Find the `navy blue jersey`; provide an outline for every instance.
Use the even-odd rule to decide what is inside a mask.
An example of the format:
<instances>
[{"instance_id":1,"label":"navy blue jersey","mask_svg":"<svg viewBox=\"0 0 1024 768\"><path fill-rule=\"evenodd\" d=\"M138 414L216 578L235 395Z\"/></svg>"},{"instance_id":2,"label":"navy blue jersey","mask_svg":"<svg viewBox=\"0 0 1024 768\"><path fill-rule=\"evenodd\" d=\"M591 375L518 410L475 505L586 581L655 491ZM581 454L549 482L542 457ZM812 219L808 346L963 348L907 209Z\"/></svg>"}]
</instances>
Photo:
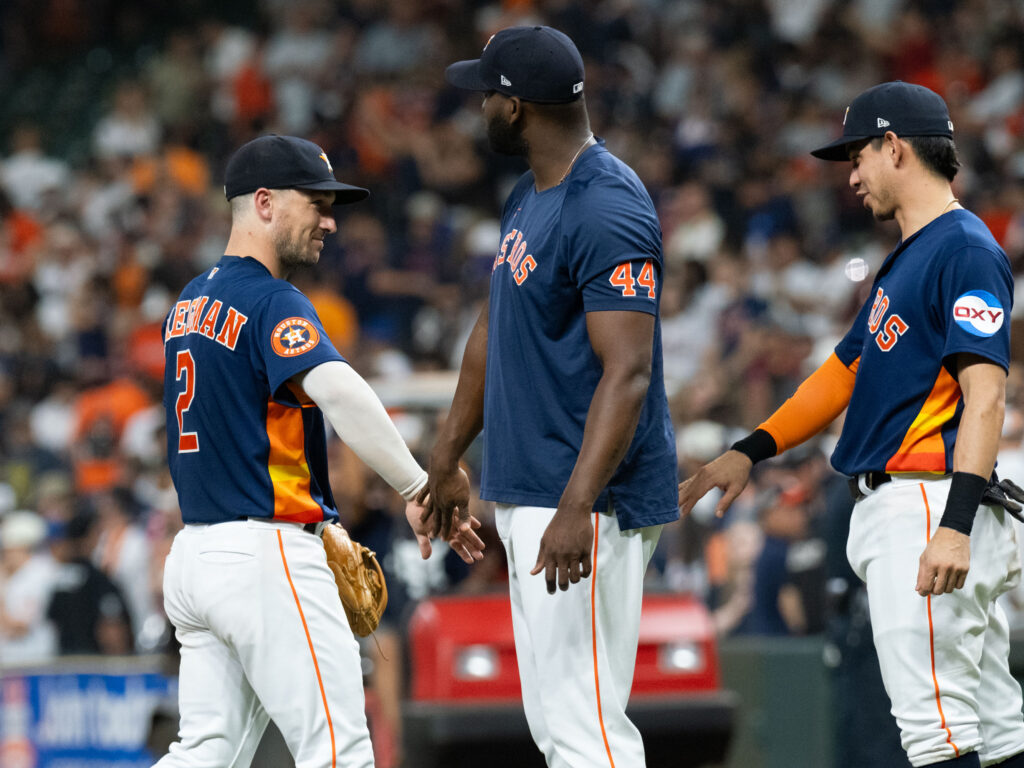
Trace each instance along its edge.
<instances>
[{"instance_id":1,"label":"navy blue jersey","mask_svg":"<svg viewBox=\"0 0 1024 768\"><path fill-rule=\"evenodd\" d=\"M833 467L847 475L868 471L948 473L952 470L953 450L963 406L953 358L959 353L974 353L1007 369L1009 362L1009 317L1013 298L1013 280L1007 257L980 219L964 209L943 214L896 247L880 268L869 297L851 329L834 351L847 367L857 363L855 384L839 442L832 457Z\"/></svg>"},{"instance_id":2,"label":"navy blue jersey","mask_svg":"<svg viewBox=\"0 0 1024 768\"><path fill-rule=\"evenodd\" d=\"M507 200L502 219L502 236L491 277L485 391L482 498L509 504L556 507L581 450L585 419L603 369L591 346L586 327L586 312L617 310L645 312L656 316L652 377L635 436L623 460L597 501L595 510L603 512L612 501L622 530L668 522L678 517L675 443L664 390L660 325L657 321L660 298L662 259L660 227L651 200L635 173L605 149L602 142L582 153L565 183L537 193L532 172L523 175Z\"/></svg>"},{"instance_id":3,"label":"navy blue jersey","mask_svg":"<svg viewBox=\"0 0 1024 768\"><path fill-rule=\"evenodd\" d=\"M287 382L294 375L324 362L343 359L329 341L309 300L290 283L277 279L256 259L226 256L213 268L188 283L165 323L165 362L164 402L167 418L168 461L185 523L215 523L253 516L306 523L337 518L327 474L325 421L322 413L300 390Z\"/></svg>"}]
</instances>

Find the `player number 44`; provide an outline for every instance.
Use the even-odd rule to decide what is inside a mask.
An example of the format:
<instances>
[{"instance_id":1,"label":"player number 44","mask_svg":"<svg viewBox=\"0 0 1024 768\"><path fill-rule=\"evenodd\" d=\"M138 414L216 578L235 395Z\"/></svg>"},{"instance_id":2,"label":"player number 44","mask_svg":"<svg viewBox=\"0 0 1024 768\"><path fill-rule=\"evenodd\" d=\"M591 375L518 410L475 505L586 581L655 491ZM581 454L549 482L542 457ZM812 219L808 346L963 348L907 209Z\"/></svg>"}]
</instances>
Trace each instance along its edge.
<instances>
[{"instance_id":1,"label":"player number 44","mask_svg":"<svg viewBox=\"0 0 1024 768\"><path fill-rule=\"evenodd\" d=\"M609 278L610 283L621 290L624 297L633 297L638 295L637 285L641 291L646 290L646 297L653 300L656 296L656 284L654 267L652 260L648 259L644 263L635 279L633 275L633 266L631 262L626 262L617 266Z\"/></svg>"},{"instance_id":2,"label":"player number 44","mask_svg":"<svg viewBox=\"0 0 1024 768\"><path fill-rule=\"evenodd\" d=\"M196 432L185 432L183 428L184 416L189 409L195 394L195 363L190 350L182 350L177 353L176 360L176 381L181 381L184 377L184 390L178 394L175 404L179 438L178 439L178 453L184 453L199 452L198 436Z\"/></svg>"}]
</instances>

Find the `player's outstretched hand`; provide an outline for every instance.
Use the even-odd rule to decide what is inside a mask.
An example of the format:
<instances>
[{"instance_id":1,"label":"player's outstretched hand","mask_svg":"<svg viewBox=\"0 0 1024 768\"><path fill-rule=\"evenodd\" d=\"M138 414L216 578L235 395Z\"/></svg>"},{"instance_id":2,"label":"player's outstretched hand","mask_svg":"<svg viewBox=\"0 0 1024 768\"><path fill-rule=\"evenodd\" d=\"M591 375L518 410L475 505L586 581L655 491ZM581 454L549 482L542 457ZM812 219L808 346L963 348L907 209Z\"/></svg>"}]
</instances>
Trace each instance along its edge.
<instances>
[{"instance_id":1,"label":"player's outstretched hand","mask_svg":"<svg viewBox=\"0 0 1024 768\"><path fill-rule=\"evenodd\" d=\"M460 468L456 466L455 470L450 472L439 471L432 466L429 471L427 484L417 497L417 501L425 507L421 517L425 523L429 523L430 535L435 537L439 535L447 541L451 538L453 531L453 519L459 521L455 528L459 528L470 518L469 509L470 485L468 475Z\"/></svg>"},{"instance_id":2,"label":"player's outstretched hand","mask_svg":"<svg viewBox=\"0 0 1024 768\"><path fill-rule=\"evenodd\" d=\"M969 569L970 559L970 537L951 528L939 526L929 541L919 560L919 569L915 589L921 595L950 593L964 586Z\"/></svg>"},{"instance_id":3,"label":"player's outstretched hand","mask_svg":"<svg viewBox=\"0 0 1024 768\"><path fill-rule=\"evenodd\" d=\"M697 472L679 485L678 503L682 514L688 514L699 500L714 487L721 488L723 494L715 509L716 516L721 517L747 484L753 464L746 455L730 449L716 459L700 468Z\"/></svg>"},{"instance_id":4,"label":"player's outstretched hand","mask_svg":"<svg viewBox=\"0 0 1024 768\"><path fill-rule=\"evenodd\" d=\"M470 514L467 519L454 524L451 535L446 542L468 565L482 559L485 545L475 531L481 527L481 522ZM429 521L424 520L425 506L418 501L414 500L406 503L406 518L415 535L421 556L425 560L429 558L432 552L431 537L431 527Z\"/></svg>"},{"instance_id":5,"label":"player's outstretched hand","mask_svg":"<svg viewBox=\"0 0 1024 768\"><path fill-rule=\"evenodd\" d=\"M581 578L587 578L592 571L591 550L593 542L593 527L590 510L570 512L559 507L543 534L537 561L530 574L536 575L544 571L548 593L555 594L556 586L563 591L568 589L570 583L578 583Z\"/></svg>"},{"instance_id":6,"label":"player's outstretched hand","mask_svg":"<svg viewBox=\"0 0 1024 768\"><path fill-rule=\"evenodd\" d=\"M460 521L452 527L452 534L447 540L448 544L467 564L471 564L482 559L485 545L475 531L481 527L481 522L471 515L466 520Z\"/></svg>"}]
</instances>

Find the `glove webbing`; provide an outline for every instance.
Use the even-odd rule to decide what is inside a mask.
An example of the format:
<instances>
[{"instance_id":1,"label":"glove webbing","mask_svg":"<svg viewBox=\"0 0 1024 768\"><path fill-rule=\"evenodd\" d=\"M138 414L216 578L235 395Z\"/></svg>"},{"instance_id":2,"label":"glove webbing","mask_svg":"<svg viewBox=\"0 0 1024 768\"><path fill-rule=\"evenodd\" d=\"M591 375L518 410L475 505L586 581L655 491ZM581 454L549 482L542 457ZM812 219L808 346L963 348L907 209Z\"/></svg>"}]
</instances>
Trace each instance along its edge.
<instances>
[{"instance_id":1,"label":"glove webbing","mask_svg":"<svg viewBox=\"0 0 1024 768\"><path fill-rule=\"evenodd\" d=\"M1010 479L999 480L994 471L992 477L982 496L982 503L996 505L1001 507L1017 520L1024 523L1024 490Z\"/></svg>"}]
</instances>

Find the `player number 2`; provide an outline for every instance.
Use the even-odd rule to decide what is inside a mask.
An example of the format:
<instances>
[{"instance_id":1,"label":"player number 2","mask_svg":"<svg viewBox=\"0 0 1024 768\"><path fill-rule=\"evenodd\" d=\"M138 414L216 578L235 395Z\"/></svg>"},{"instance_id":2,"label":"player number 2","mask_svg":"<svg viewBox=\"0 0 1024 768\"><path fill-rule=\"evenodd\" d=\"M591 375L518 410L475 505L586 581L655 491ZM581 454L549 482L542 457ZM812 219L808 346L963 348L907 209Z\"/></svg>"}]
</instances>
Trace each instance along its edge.
<instances>
[{"instance_id":1,"label":"player number 2","mask_svg":"<svg viewBox=\"0 0 1024 768\"><path fill-rule=\"evenodd\" d=\"M176 362L176 381L181 381L183 376L185 380L184 390L178 394L175 407L179 434L178 443L178 453L184 453L199 452L198 436L196 432L184 432L183 427L184 415L190 408L195 392L195 363L190 350L182 350L177 353Z\"/></svg>"},{"instance_id":2,"label":"player number 2","mask_svg":"<svg viewBox=\"0 0 1024 768\"><path fill-rule=\"evenodd\" d=\"M610 283L621 290L624 297L632 297L637 295L637 291L634 286L634 279L632 272L632 265L629 261L616 267L609 279ZM654 299L656 295L656 283L653 262L648 258L644 263L635 281L641 288L647 290L647 298Z\"/></svg>"}]
</instances>

